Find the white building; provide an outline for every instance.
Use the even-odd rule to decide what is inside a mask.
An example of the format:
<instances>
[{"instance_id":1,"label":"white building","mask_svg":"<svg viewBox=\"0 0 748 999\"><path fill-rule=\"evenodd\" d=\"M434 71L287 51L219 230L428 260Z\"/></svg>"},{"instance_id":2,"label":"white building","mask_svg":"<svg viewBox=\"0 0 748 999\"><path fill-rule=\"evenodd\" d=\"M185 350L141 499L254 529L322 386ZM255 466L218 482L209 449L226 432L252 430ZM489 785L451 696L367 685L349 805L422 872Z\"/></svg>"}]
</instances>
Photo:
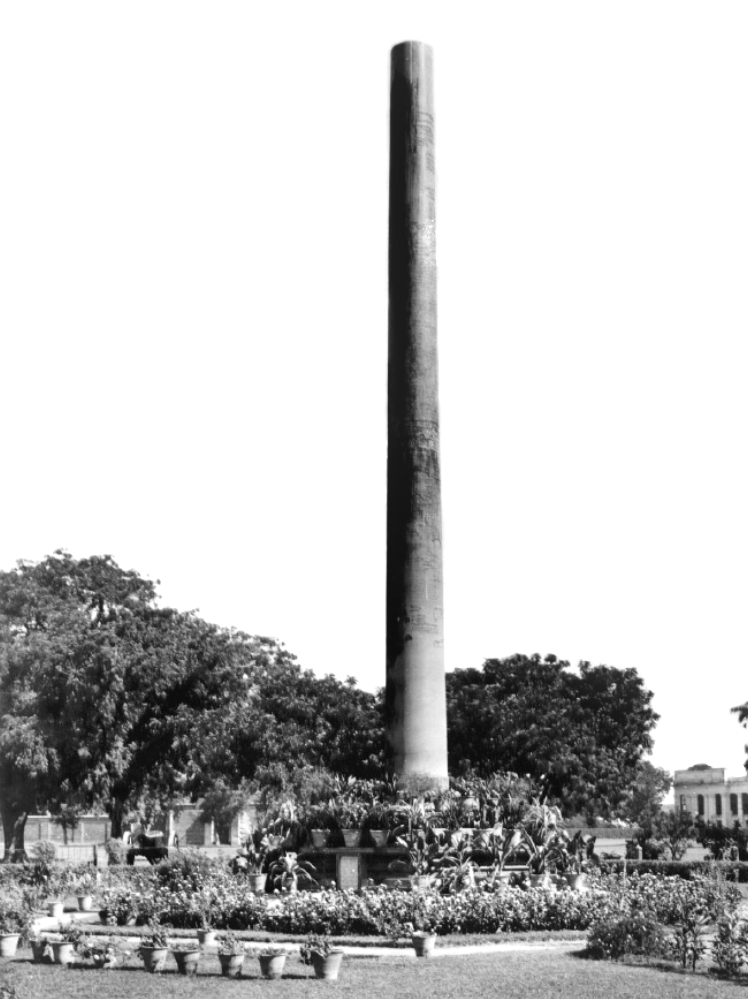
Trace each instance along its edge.
<instances>
[{"instance_id":1,"label":"white building","mask_svg":"<svg viewBox=\"0 0 748 999\"><path fill-rule=\"evenodd\" d=\"M725 778L725 768L714 768L704 764L698 764L683 770L675 770L674 785L675 807L705 821L732 827L737 820L742 827L748 827L748 774L731 778Z\"/></svg>"}]
</instances>

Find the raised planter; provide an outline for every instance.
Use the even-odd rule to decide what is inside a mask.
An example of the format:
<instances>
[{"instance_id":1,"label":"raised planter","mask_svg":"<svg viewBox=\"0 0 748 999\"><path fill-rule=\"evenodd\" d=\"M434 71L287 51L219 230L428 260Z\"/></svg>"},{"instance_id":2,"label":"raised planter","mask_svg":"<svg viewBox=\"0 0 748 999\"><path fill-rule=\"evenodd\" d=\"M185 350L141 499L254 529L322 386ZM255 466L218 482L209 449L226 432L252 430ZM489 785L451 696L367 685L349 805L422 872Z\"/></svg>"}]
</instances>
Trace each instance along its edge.
<instances>
[{"instance_id":1,"label":"raised planter","mask_svg":"<svg viewBox=\"0 0 748 999\"><path fill-rule=\"evenodd\" d=\"M261 973L265 979L281 979L287 958L287 954L275 954L271 955L259 954L259 960Z\"/></svg>"},{"instance_id":2,"label":"raised planter","mask_svg":"<svg viewBox=\"0 0 748 999\"><path fill-rule=\"evenodd\" d=\"M222 976L230 978L236 978L241 975L245 956L244 954L233 954L219 953L218 957L220 963Z\"/></svg>"},{"instance_id":3,"label":"raised planter","mask_svg":"<svg viewBox=\"0 0 748 999\"><path fill-rule=\"evenodd\" d=\"M412 934L412 943L417 957L427 958L432 956L435 948L436 938L436 934L431 934L423 932L416 932Z\"/></svg>"},{"instance_id":4,"label":"raised planter","mask_svg":"<svg viewBox=\"0 0 748 999\"><path fill-rule=\"evenodd\" d=\"M327 954L323 954L317 951L312 951L311 956L311 960L314 971L316 977L326 980L337 980L340 967L343 957L343 951L334 949Z\"/></svg>"},{"instance_id":5,"label":"raised planter","mask_svg":"<svg viewBox=\"0 0 748 999\"><path fill-rule=\"evenodd\" d=\"M200 958L200 950L173 950L172 953L176 961L178 973L185 975L194 975L196 974Z\"/></svg>"},{"instance_id":6,"label":"raised planter","mask_svg":"<svg viewBox=\"0 0 748 999\"><path fill-rule=\"evenodd\" d=\"M20 937L20 933L2 933L0 936L0 957L12 957L15 955Z\"/></svg>"}]
</instances>

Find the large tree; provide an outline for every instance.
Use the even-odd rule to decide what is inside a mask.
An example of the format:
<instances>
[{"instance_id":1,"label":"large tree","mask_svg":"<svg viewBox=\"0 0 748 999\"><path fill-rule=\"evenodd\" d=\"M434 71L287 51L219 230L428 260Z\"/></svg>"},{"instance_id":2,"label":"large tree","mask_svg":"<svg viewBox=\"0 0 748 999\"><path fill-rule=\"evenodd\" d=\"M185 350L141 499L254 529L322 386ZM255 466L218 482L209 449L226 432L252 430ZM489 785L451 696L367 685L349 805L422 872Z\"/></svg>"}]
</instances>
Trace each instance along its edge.
<instances>
[{"instance_id":1,"label":"large tree","mask_svg":"<svg viewBox=\"0 0 748 999\"><path fill-rule=\"evenodd\" d=\"M554 656L517 655L502 660L488 659L481 669L457 670L447 675L450 772L456 773L468 766L484 774L503 769L525 774L538 781L567 814L584 813L591 819L599 815L610 817L624 807L629 788L639 775L643 754L652 749L652 730L658 718L650 705L652 697L635 670L580 663L576 672Z\"/></svg>"},{"instance_id":2,"label":"large tree","mask_svg":"<svg viewBox=\"0 0 748 999\"><path fill-rule=\"evenodd\" d=\"M7 859L23 852L25 816L37 809L70 816L84 808L105 808L111 818L113 835L119 835L128 809L137 803L166 806L186 793L195 797L218 785L237 802L258 768L277 760L327 765L349 772L370 772L378 767L383 745L381 714L374 697L329 676L318 680L276 641L209 624L195 615L157 606L155 585L132 572L123 571L109 556L75 560L67 552L58 552L38 564L20 562L15 570L0 574L0 805Z\"/></svg>"}]
</instances>

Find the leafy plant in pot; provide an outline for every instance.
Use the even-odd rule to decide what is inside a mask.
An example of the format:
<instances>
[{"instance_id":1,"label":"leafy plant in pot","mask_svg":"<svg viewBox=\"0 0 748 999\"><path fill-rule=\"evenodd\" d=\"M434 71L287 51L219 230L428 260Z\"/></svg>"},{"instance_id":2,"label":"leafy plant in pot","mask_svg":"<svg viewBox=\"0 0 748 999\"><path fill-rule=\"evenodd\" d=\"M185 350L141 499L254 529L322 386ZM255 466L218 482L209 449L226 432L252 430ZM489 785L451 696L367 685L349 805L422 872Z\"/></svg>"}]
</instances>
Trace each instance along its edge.
<instances>
[{"instance_id":1,"label":"leafy plant in pot","mask_svg":"<svg viewBox=\"0 0 748 999\"><path fill-rule=\"evenodd\" d=\"M229 931L220 939L218 954L221 967L221 972L224 977L237 978L241 973L245 955L245 945L233 932Z\"/></svg>"},{"instance_id":2,"label":"leafy plant in pot","mask_svg":"<svg viewBox=\"0 0 748 999\"><path fill-rule=\"evenodd\" d=\"M79 951L84 958L92 961L96 968L115 968L121 958L116 938L110 937L85 937L80 946Z\"/></svg>"},{"instance_id":3,"label":"leafy plant in pot","mask_svg":"<svg viewBox=\"0 0 748 999\"><path fill-rule=\"evenodd\" d=\"M185 975L195 975L197 970L201 953L201 945L199 941L192 940L188 938L182 938L171 942L169 947L176 961L178 973Z\"/></svg>"},{"instance_id":4,"label":"leafy plant in pot","mask_svg":"<svg viewBox=\"0 0 748 999\"><path fill-rule=\"evenodd\" d=\"M367 813L364 822L364 829L368 832L376 848L386 846L392 829L393 809L387 802L375 802Z\"/></svg>"},{"instance_id":5,"label":"leafy plant in pot","mask_svg":"<svg viewBox=\"0 0 748 999\"><path fill-rule=\"evenodd\" d=\"M332 808L329 802L321 802L309 807L306 811L304 819L304 824L313 846L319 848L323 848L328 845L331 832L338 828L334 806Z\"/></svg>"},{"instance_id":6,"label":"leafy plant in pot","mask_svg":"<svg viewBox=\"0 0 748 999\"><path fill-rule=\"evenodd\" d=\"M259 894L265 891L269 854L271 847L270 837L263 831L257 830L247 837L242 848L232 862L231 866L234 873L246 875L252 891Z\"/></svg>"},{"instance_id":7,"label":"leafy plant in pot","mask_svg":"<svg viewBox=\"0 0 748 999\"><path fill-rule=\"evenodd\" d=\"M596 837L583 833L582 830L577 830L573 837L566 843L559 867L563 873L568 885L573 890L582 890L584 886L586 870L591 866L599 866L599 858L594 849Z\"/></svg>"},{"instance_id":8,"label":"leafy plant in pot","mask_svg":"<svg viewBox=\"0 0 748 999\"><path fill-rule=\"evenodd\" d=\"M407 927L411 934L411 941L417 957L430 957L433 953L435 946L437 928L435 918L429 910L429 905L422 895L417 895L413 903L411 913L411 920Z\"/></svg>"},{"instance_id":9,"label":"leafy plant in pot","mask_svg":"<svg viewBox=\"0 0 748 999\"><path fill-rule=\"evenodd\" d=\"M488 858L489 865L485 883L490 887L495 887L500 884L509 882L510 874L504 870L506 863L520 851L525 840L523 829L505 830L502 824L498 823L492 829L481 830L474 842L474 853Z\"/></svg>"},{"instance_id":10,"label":"leafy plant in pot","mask_svg":"<svg viewBox=\"0 0 748 999\"><path fill-rule=\"evenodd\" d=\"M0 957L11 957L15 955L18 944L25 929L25 921L21 911L20 900L17 906L11 900L0 902Z\"/></svg>"},{"instance_id":11,"label":"leafy plant in pot","mask_svg":"<svg viewBox=\"0 0 748 999\"><path fill-rule=\"evenodd\" d=\"M260 950L258 955L262 977L269 979L281 979L288 955L286 948L269 945Z\"/></svg>"},{"instance_id":12,"label":"leafy plant in pot","mask_svg":"<svg viewBox=\"0 0 748 999\"><path fill-rule=\"evenodd\" d=\"M316 977L326 980L336 980L338 975L343 956L342 949L333 947L327 936L313 934L308 937L300 949L300 956L303 963L307 965L311 964Z\"/></svg>"},{"instance_id":13,"label":"leafy plant in pot","mask_svg":"<svg viewBox=\"0 0 748 999\"><path fill-rule=\"evenodd\" d=\"M354 847L359 845L361 837L362 826L366 818L369 807L364 801L358 800L352 796L348 796L338 801L336 819L343 836L345 847Z\"/></svg>"},{"instance_id":14,"label":"leafy plant in pot","mask_svg":"<svg viewBox=\"0 0 748 999\"><path fill-rule=\"evenodd\" d=\"M78 905L80 911L91 911L93 904L93 893L96 882L94 877L90 872L86 872L78 878L75 886Z\"/></svg>"},{"instance_id":15,"label":"leafy plant in pot","mask_svg":"<svg viewBox=\"0 0 748 999\"><path fill-rule=\"evenodd\" d=\"M139 953L144 963L145 969L150 972L159 972L163 970L169 949L169 942L166 927L161 925L155 917L148 925L148 931L144 936L139 947Z\"/></svg>"},{"instance_id":16,"label":"leafy plant in pot","mask_svg":"<svg viewBox=\"0 0 748 999\"><path fill-rule=\"evenodd\" d=\"M308 861L300 861L296 853L290 852L281 855L270 867L269 876L275 889L292 893L297 891L299 887L311 886L318 887L318 883L310 872L317 869Z\"/></svg>"},{"instance_id":17,"label":"leafy plant in pot","mask_svg":"<svg viewBox=\"0 0 748 999\"><path fill-rule=\"evenodd\" d=\"M449 848L448 844L438 841L429 841L426 830L417 828L408 839L401 836L396 839L396 843L407 852L407 861L403 858L398 858L389 865L390 870L409 870L413 887L425 887L433 883L439 863Z\"/></svg>"}]
</instances>

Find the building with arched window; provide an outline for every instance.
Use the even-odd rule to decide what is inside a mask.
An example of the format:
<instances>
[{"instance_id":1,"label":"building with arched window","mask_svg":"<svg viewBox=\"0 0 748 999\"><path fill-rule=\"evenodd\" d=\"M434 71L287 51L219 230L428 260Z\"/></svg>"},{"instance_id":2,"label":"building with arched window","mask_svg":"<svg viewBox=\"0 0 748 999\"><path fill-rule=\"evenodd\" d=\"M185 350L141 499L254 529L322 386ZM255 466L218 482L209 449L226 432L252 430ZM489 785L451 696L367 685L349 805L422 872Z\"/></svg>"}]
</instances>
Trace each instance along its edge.
<instances>
[{"instance_id":1,"label":"building with arched window","mask_svg":"<svg viewBox=\"0 0 748 999\"><path fill-rule=\"evenodd\" d=\"M675 770L674 783L675 807L705 821L732 827L736 821L743 827L748 827L748 775L726 779L724 768L714 768L703 763L687 768L687 770Z\"/></svg>"}]
</instances>

